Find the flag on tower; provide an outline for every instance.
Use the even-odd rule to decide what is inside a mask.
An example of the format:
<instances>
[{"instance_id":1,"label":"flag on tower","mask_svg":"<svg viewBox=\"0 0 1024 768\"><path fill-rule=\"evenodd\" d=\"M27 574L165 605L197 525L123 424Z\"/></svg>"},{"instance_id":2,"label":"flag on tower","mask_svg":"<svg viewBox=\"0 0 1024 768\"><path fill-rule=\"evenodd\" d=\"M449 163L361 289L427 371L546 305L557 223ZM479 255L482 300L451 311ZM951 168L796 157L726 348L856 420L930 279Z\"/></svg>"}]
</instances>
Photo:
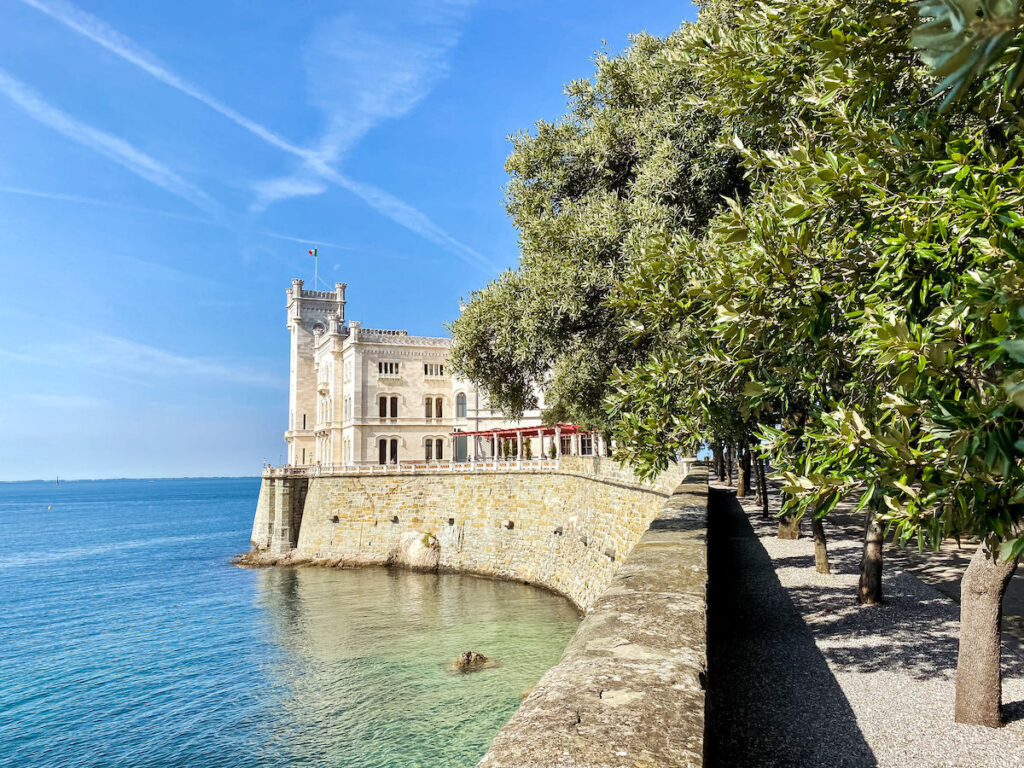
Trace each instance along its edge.
<instances>
[{"instance_id":1,"label":"flag on tower","mask_svg":"<svg viewBox=\"0 0 1024 768\"><path fill-rule=\"evenodd\" d=\"M317 255L318 249L313 249L308 251L309 255L312 257L316 257Z\"/></svg>"}]
</instances>

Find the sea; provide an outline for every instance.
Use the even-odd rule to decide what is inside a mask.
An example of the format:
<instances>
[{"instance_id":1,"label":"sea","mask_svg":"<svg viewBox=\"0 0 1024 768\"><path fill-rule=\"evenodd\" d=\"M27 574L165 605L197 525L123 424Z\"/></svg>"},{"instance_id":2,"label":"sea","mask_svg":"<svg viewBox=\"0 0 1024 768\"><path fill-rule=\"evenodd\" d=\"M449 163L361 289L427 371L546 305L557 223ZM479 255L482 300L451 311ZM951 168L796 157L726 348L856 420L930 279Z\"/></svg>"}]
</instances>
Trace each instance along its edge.
<instances>
[{"instance_id":1,"label":"sea","mask_svg":"<svg viewBox=\"0 0 1024 768\"><path fill-rule=\"evenodd\" d=\"M248 549L259 478L0 482L0 766L190 766L335 766L347 768L468 768L476 764L526 692L559 657L578 624L579 614L567 600L536 588L461 575L416 573L388 568L353 569L297 568L242 569L229 563L231 557ZM471 674L451 674L449 663L467 649L486 655L493 664Z\"/></svg>"}]
</instances>

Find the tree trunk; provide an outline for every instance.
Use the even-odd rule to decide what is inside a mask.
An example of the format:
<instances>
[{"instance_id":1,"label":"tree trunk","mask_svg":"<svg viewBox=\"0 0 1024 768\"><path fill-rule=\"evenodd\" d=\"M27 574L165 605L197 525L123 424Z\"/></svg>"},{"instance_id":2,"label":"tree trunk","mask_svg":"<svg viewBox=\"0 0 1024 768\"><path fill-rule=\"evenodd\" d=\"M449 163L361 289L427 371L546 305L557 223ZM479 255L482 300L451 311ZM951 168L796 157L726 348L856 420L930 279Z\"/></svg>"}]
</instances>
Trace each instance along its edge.
<instances>
[{"instance_id":1,"label":"tree trunk","mask_svg":"<svg viewBox=\"0 0 1024 768\"><path fill-rule=\"evenodd\" d=\"M764 459L758 459L759 465L759 479L761 491L762 514L762 518L766 519L770 518L769 500L766 473L766 463Z\"/></svg>"},{"instance_id":2,"label":"tree trunk","mask_svg":"<svg viewBox=\"0 0 1024 768\"><path fill-rule=\"evenodd\" d=\"M740 459L739 478L737 496L745 496L749 495L751 482L751 454L748 446L742 445L740 448Z\"/></svg>"},{"instance_id":3,"label":"tree trunk","mask_svg":"<svg viewBox=\"0 0 1024 768\"><path fill-rule=\"evenodd\" d=\"M733 456L734 450L732 446L727 446L727 454L725 470L726 476L726 485L732 488L733 482Z\"/></svg>"},{"instance_id":4,"label":"tree trunk","mask_svg":"<svg viewBox=\"0 0 1024 768\"><path fill-rule=\"evenodd\" d=\"M823 524L823 519L816 517L812 517L811 522L811 526L814 543L815 561L816 572L824 574L830 574L830 566L827 549L827 544L825 532Z\"/></svg>"},{"instance_id":5,"label":"tree trunk","mask_svg":"<svg viewBox=\"0 0 1024 768\"><path fill-rule=\"evenodd\" d=\"M723 472L724 474L724 460L722 450L722 446L720 442L716 442L713 448L713 456L715 473L719 482L724 482Z\"/></svg>"},{"instance_id":6,"label":"tree trunk","mask_svg":"<svg viewBox=\"0 0 1024 768\"><path fill-rule=\"evenodd\" d=\"M800 535L800 518L788 515L780 519L777 534L779 539L798 539Z\"/></svg>"},{"instance_id":7,"label":"tree trunk","mask_svg":"<svg viewBox=\"0 0 1024 768\"><path fill-rule=\"evenodd\" d=\"M756 458L752 458L752 480L754 489L755 503L757 505L762 505L762 493L760 473L760 461Z\"/></svg>"},{"instance_id":8,"label":"tree trunk","mask_svg":"<svg viewBox=\"0 0 1024 768\"><path fill-rule=\"evenodd\" d=\"M1002 601L1010 579L1017 567L1017 561L993 561L985 547L980 545L970 561L961 582L961 605L960 638L956 678L955 721L963 724L999 727L1003 725L1001 710L1001 670L1000 666Z\"/></svg>"},{"instance_id":9,"label":"tree trunk","mask_svg":"<svg viewBox=\"0 0 1024 768\"><path fill-rule=\"evenodd\" d=\"M884 534L875 510L869 507L865 520L865 530L863 552L860 570L860 577L858 595L858 602L867 605L874 605L883 603L882 582L883 552Z\"/></svg>"}]
</instances>

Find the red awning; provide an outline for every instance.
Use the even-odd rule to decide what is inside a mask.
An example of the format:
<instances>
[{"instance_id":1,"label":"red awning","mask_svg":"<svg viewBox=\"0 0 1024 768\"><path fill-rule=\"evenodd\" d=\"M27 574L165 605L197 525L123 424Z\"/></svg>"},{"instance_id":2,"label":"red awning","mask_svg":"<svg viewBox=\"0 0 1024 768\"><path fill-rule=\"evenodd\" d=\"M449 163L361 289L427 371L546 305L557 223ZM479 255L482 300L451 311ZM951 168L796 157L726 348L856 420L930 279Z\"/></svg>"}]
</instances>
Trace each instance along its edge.
<instances>
[{"instance_id":1,"label":"red awning","mask_svg":"<svg viewBox=\"0 0 1024 768\"><path fill-rule=\"evenodd\" d=\"M589 430L584 430L575 424L561 424L554 426L536 426L508 428L474 431L457 431L450 433L452 437L472 436L470 437L480 436L490 438L496 437L500 439L515 438L521 433L524 438L542 436L554 436L557 429L561 435L569 435L577 433L585 433Z\"/></svg>"}]
</instances>

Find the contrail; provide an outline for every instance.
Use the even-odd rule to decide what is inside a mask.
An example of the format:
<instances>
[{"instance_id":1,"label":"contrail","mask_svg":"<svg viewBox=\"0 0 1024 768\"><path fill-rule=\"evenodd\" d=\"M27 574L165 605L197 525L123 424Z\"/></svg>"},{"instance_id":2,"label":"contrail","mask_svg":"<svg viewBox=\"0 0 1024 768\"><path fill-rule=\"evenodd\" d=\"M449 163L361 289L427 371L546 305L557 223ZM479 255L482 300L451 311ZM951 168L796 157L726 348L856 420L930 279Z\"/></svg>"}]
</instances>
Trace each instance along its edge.
<instances>
[{"instance_id":1,"label":"contrail","mask_svg":"<svg viewBox=\"0 0 1024 768\"><path fill-rule=\"evenodd\" d=\"M372 208L401 226L436 244L446 248L467 261L486 267L493 267L490 261L480 253L459 241L433 222L421 211L376 186L351 179L330 167L316 151L298 146L273 131L243 115L171 71L149 52L96 17L77 8L64 0L20 0L25 4L36 9L146 72L159 81L202 103L269 144L300 159L318 175L357 196Z\"/></svg>"},{"instance_id":2,"label":"contrail","mask_svg":"<svg viewBox=\"0 0 1024 768\"><path fill-rule=\"evenodd\" d=\"M123 140L79 121L49 104L27 86L0 69L0 93L6 96L29 116L72 140L105 156L140 177L186 200L203 210L212 213L218 210L217 204L201 190L187 182L161 163Z\"/></svg>"}]
</instances>

